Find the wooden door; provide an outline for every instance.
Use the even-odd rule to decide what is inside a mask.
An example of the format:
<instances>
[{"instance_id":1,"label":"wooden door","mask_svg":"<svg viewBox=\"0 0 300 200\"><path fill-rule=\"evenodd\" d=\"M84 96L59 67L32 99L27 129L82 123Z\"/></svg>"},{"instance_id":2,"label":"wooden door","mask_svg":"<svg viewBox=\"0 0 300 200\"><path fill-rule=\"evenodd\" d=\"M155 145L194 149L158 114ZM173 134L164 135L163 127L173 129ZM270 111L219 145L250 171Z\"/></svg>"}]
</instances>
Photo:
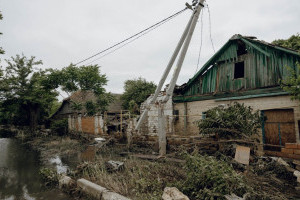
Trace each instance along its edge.
<instances>
[{"instance_id":1,"label":"wooden door","mask_svg":"<svg viewBox=\"0 0 300 200\"><path fill-rule=\"evenodd\" d=\"M277 109L275 110L269 110L263 111L264 117L265 117L264 128L264 138L265 144L278 145L284 146L286 142L287 143L296 143L295 124L294 117L294 113L293 109ZM265 149L276 150L280 150L280 148L275 148L270 146L266 146Z\"/></svg>"}]
</instances>

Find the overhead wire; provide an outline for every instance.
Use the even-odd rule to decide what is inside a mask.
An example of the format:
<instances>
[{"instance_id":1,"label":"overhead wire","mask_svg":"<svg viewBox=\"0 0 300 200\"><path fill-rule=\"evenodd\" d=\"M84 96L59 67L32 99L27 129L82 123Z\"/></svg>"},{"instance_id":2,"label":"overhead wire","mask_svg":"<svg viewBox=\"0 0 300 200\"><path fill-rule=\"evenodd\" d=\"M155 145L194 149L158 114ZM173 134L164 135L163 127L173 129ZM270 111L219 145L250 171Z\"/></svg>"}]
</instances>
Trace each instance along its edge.
<instances>
[{"instance_id":1,"label":"overhead wire","mask_svg":"<svg viewBox=\"0 0 300 200\"><path fill-rule=\"evenodd\" d=\"M187 10L189 8L185 8L168 17L162 20L147 28L125 39L120 42L117 43L95 54L87 58L80 61L75 64L76 65L80 64L95 57L104 53L126 42L132 39L134 40L128 43L126 44L128 44L134 41L135 40L137 40L133 38L138 37L139 38L144 35L145 35L145 32L149 32L155 29L156 27L161 25L173 18L177 16ZM109 54L121 48L122 47L120 47L115 50L109 53ZM125 46L124 44L123 46Z\"/></svg>"},{"instance_id":2,"label":"overhead wire","mask_svg":"<svg viewBox=\"0 0 300 200\"><path fill-rule=\"evenodd\" d=\"M153 27L145 32L134 38L133 38L124 44L120 46L105 54L88 63L87 65L89 65L93 63L98 60L99 60L104 57L110 54L115 52L116 51L133 42L145 35L152 31L153 30L154 30L167 22L173 18L170 18L166 20L159 24L154 27Z\"/></svg>"},{"instance_id":3,"label":"overhead wire","mask_svg":"<svg viewBox=\"0 0 300 200\"><path fill-rule=\"evenodd\" d=\"M203 40L203 13L205 12L202 12L201 15L201 20L200 18L201 23L201 27L200 25L201 31L201 37L200 35L201 39L199 51L197 63L197 67L195 73L196 74L198 70L200 62L202 48Z\"/></svg>"},{"instance_id":4,"label":"overhead wire","mask_svg":"<svg viewBox=\"0 0 300 200\"><path fill-rule=\"evenodd\" d=\"M211 15L210 10L208 5L207 3L207 8L209 16L209 24L210 38L211 44L214 52L215 54L214 42L213 44L212 34L212 30L211 19Z\"/></svg>"}]
</instances>

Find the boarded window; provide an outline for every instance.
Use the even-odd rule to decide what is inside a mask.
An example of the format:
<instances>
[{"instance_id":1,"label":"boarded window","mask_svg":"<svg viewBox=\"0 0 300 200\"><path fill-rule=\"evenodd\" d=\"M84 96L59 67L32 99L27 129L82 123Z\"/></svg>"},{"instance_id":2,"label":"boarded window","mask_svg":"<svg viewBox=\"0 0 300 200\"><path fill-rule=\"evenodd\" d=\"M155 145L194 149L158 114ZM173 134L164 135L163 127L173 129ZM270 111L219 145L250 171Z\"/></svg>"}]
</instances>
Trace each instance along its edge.
<instances>
[{"instance_id":1,"label":"boarded window","mask_svg":"<svg viewBox=\"0 0 300 200\"><path fill-rule=\"evenodd\" d=\"M234 79L243 78L244 78L244 61L240 62L235 63L234 74Z\"/></svg>"},{"instance_id":2,"label":"boarded window","mask_svg":"<svg viewBox=\"0 0 300 200\"><path fill-rule=\"evenodd\" d=\"M267 110L263 111L264 119L265 119L263 127L265 144L275 145L279 145L277 147L265 145L265 150L276 150L280 151L280 147L279 146L284 146L286 142L287 143L296 143L295 125L294 116L294 110L292 109L276 109L272 110Z\"/></svg>"}]
</instances>

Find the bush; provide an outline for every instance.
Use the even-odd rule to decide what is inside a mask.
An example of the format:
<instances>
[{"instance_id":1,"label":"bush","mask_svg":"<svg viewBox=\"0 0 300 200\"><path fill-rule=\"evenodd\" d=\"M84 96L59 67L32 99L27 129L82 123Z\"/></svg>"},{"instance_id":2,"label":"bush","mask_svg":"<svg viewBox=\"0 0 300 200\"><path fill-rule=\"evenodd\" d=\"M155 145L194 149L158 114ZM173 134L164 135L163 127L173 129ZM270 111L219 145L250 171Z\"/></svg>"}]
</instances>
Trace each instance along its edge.
<instances>
[{"instance_id":1,"label":"bush","mask_svg":"<svg viewBox=\"0 0 300 200\"><path fill-rule=\"evenodd\" d=\"M228 138L232 137L236 138L247 137L257 133L257 129L261 127L261 120L258 111L253 113L253 109L242 104L236 102L227 108L222 108L218 107L208 110L206 114L206 118L197 122L201 134L210 134L215 133L218 137Z\"/></svg>"},{"instance_id":2,"label":"bush","mask_svg":"<svg viewBox=\"0 0 300 200\"><path fill-rule=\"evenodd\" d=\"M50 128L52 131L54 133L60 136L66 135L68 132L68 121L67 119L63 119L61 120L56 120L51 122Z\"/></svg>"},{"instance_id":3,"label":"bush","mask_svg":"<svg viewBox=\"0 0 300 200\"><path fill-rule=\"evenodd\" d=\"M59 176L57 172L55 170L47 168L42 168L39 173L43 182L44 182L45 186L50 187L54 187L58 185L59 181Z\"/></svg>"},{"instance_id":4,"label":"bush","mask_svg":"<svg viewBox=\"0 0 300 200\"><path fill-rule=\"evenodd\" d=\"M186 155L186 164L185 169L187 173L187 178L185 182L180 186L181 190L192 199L204 199L202 200L211 199L225 199L224 195L233 193L239 196L243 196L250 188L246 184L242 176L236 173L232 167L227 163L223 161L217 160L216 158L208 156L202 156L197 153L193 153L192 155Z\"/></svg>"}]
</instances>

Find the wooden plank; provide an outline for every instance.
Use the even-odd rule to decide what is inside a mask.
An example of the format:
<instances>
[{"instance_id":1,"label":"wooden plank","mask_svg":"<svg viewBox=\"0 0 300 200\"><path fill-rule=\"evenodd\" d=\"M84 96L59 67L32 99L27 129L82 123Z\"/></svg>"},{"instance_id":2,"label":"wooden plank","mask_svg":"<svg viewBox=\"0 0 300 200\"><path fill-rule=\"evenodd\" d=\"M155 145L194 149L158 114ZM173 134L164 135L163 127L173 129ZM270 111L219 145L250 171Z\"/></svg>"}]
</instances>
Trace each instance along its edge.
<instances>
[{"instance_id":1,"label":"wooden plank","mask_svg":"<svg viewBox=\"0 0 300 200\"><path fill-rule=\"evenodd\" d=\"M293 109L278 109L274 110L268 110L264 111L264 116L266 117L265 126L264 124L265 132L265 136L266 144L279 145L283 145L286 143L296 143L295 125L294 122L294 113Z\"/></svg>"},{"instance_id":2,"label":"wooden plank","mask_svg":"<svg viewBox=\"0 0 300 200\"><path fill-rule=\"evenodd\" d=\"M250 148L248 147L241 146L237 146L236 148L235 159L237 162L242 164L249 165L250 152Z\"/></svg>"},{"instance_id":3,"label":"wooden plank","mask_svg":"<svg viewBox=\"0 0 300 200\"><path fill-rule=\"evenodd\" d=\"M267 122L294 122L294 113L293 109L277 109L275 110L267 110L264 112L266 117L267 117Z\"/></svg>"}]
</instances>

